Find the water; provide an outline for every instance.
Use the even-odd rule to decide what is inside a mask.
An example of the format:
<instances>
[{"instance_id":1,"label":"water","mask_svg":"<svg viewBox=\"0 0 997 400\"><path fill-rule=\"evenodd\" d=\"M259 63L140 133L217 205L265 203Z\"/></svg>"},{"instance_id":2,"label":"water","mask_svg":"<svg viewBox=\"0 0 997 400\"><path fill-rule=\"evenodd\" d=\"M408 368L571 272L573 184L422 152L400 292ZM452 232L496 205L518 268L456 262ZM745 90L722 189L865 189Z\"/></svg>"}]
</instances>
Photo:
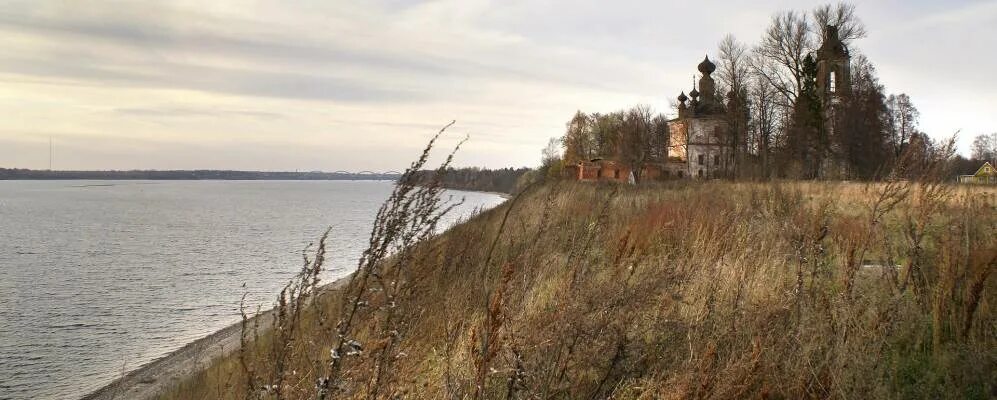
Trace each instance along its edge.
<instances>
[{"instance_id":1,"label":"water","mask_svg":"<svg viewBox=\"0 0 997 400\"><path fill-rule=\"evenodd\" d=\"M248 292L247 303L268 308L281 287L301 266L301 250L331 226L325 283L350 273L366 242L375 212L393 187L387 181L0 181L0 399L75 399L112 381L123 373L239 320L239 297ZM500 196L471 192L447 192L466 201L451 216L449 221L501 202Z\"/></svg>"}]
</instances>

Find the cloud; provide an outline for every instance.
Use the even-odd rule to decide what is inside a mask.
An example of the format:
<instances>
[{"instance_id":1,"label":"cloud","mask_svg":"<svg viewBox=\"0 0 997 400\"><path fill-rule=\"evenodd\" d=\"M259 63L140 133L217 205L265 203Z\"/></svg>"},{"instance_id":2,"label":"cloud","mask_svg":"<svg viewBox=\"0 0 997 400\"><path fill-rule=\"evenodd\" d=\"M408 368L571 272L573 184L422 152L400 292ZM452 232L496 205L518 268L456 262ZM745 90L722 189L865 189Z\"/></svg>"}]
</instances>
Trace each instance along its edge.
<instances>
[{"instance_id":1,"label":"cloud","mask_svg":"<svg viewBox=\"0 0 997 400\"><path fill-rule=\"evenodd\" d=\"M406 151L420 148L426 137L451 119L459 120L453 136L472 135L461 160L471 165L531 165L549 137L559 136L573 111L611 111L642 102L667 113L670 99L687 88L696 65L728 31L750 44L759 37L771 14L786 6L775 0L739 5L723 1L692 2L619 0L610 5L602 1L392 0L364 2L326 1L130 1L87 3L36 0L5 2L0 14L4 51L0 53L0 114L0 140L48 131L79 139L78 168L155 160L160 169L245 163L232 149L259 155L282 148L271 157L253 157L263 169L303 162L294 152L320 147L328 157L311 159L300 169L354 168L341 163L356 162L361 169L396 169L404 167ZM996 45L991 22L995 13L993 3L888 2L858 6L871 36L856 45L876 63L890 92L909 92L922 107L922 125L930 132L948 132L957 123L968 137L997 124L995 117L980 114L981 104L991 104L997 90L983 68L966 68L958 53L969 48L978 66L995 62L988 49ZM109 141L132 138L140 149L159 148L154 157L111 156L106 149L87 151L102 139ZM819 2L811 1L793 6L805 10ZM16 155L0 147L0 159ZM205 150L177 154L184 148Z\"/></svg>"},{"instance_id":2,"label":"cloud","mask_svg":"<svg viewBox=\"0 0 997 400\"><path fill-rule=\"evenodd\" d=\"M64 10L41 13L29 7L0 14L0 28L43 41L47 49L27 57L9 53L0 57L0 70L21 75L91 80L108 84L182 88L228 94L305 99L351 101L410 101L435 100L438 90L463 95L475 94L464 85L455 85L454 81L508 80L541 82L625 91L627 86L612 82L615 70L629 67L625 61L603 59L570 51L532 46L514 36L493 35L469 27L421 29L433 17L417 6L394 24L384 20L358 35L331 35L321 31L283 32L237 19L229 20L159 6L151 12L141 7L108 7L97 4L89 13L79 14ZM594 80L583 70L601 69L602 79ZM345 23L343 19L331 17L332 23ZM234 26L221 31L215 26Z\"/></svg>"},{"instance_id":3,"label":"cloud","mask_svg":"<svg viewBox=\"0 0 997 400\"><path fill-rule=\"evenodd\" d=\"M114 112L122 115L140 117L154 117L177 118L202 117L220 118L239 117L249 117L263 119L283 118L283 114L271 112L244 110L209 109L203 108L181 107L174 106L172 107L148 108L118 108L113 110Z\"/></svg>"}]
</instances>

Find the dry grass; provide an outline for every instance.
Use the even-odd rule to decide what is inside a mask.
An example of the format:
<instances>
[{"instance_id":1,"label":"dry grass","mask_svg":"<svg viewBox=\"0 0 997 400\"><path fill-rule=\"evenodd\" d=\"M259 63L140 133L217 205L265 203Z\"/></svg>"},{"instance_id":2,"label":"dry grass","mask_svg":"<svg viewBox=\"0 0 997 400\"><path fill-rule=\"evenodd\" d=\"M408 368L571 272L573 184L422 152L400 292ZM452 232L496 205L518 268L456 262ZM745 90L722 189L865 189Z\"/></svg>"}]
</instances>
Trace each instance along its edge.
<instances>
[{"instance_id":1,"label":"dry grass","mask_svg":"<svg viewBox=\"0 0 997 400\"><path fill-rule=\"evenodd\" d=\"M720 182L636 188L559 183L533 188L516 200L412 247L391 323L405 330L385 337L385 316L377 305L357 313L358 327L347 337L365 344L365 351L345 365L334 397L485 398L897 398L987 398L993 396L996 367L993 269L997 255L994 190L969 187L945 192L911 182L908 193L892 193L889 185L810 183L733 184ZM293 358L285 361L283 380L266 373L281 389L246 391L245 371L228 358L164 398L284 398L313 398L331 348L341 341L311 311L302 315ZM271 334L254 343L257 368L275 369ZM335 292L315 303L328 312L342 308Z\"/></svg>"},{"instance_id":2,"label":"dry grass","mask_svg":"<svg viewBox=\"0 0 997 400\"><path fill-rule=\"evenodd\" d=\"M408 241L391 256L365 263L349 289L316 295L302 306L293 332L248 339L243 364L235 356L219 361L194 379L179 385L162 399L221 398L239 399L378 398L521 399L822 398L993 398L997 393L997 273L997 191L991 188L959 187L924 180L869 184L843 183L672 183L639 187L553 183L528 188L518 197L438 235ZM343 344L354 340L364 349L346 357ZM331 363L330 349L339 349L340 364ZM343 318L356 308L350 326L343 329ZM365 280L373 290L356 290Z\"/></svg>"}]
</instances>

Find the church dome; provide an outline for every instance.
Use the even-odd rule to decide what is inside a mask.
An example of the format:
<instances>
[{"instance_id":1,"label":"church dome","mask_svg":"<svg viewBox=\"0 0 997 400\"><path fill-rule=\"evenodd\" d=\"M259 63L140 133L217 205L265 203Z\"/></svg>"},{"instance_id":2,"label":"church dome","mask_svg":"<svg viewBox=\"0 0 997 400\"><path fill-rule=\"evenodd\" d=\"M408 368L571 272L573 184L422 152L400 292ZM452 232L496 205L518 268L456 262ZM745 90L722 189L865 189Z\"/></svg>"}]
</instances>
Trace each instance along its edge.
<instances>
[{"instance_id":1,"label":"church dome","mask_svg":"<svg viewBox=\"0 0 997 400\"><path fill-rule=\"evenodd\" d=\"M686 102L688 99L688 98L684 92L683 90L680 95L678 97L679 102L682 103Z\"/></svg>"},{"instance_id":2,"label":"church dome","mask_svg":"<svg viewBox=\"0 0 997 400\"><path fill-rule=\"evenodd\" d=\"M694 99L698 98L700 93L695 88L690 92L690 96Z\"/></svg>"},{"instance_id":3,"label":"church dome","mask_svg":"<svg viewBox=\"0 0 997 400\"><path fill-rule=\"evenodd\" d=\"M700 73L706 74L710 74L714 72L717 66L709 60L707 55L703 62L698 65L698 69Z\"/></svg>"}]
</instances>

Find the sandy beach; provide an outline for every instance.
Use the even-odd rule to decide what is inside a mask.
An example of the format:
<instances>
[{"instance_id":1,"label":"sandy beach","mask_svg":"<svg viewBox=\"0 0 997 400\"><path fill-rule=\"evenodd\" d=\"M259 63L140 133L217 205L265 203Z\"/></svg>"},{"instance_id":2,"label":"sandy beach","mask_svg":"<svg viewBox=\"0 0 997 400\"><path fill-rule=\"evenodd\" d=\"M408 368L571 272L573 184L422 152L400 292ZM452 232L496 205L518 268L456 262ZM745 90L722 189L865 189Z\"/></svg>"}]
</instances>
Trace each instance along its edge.
<instances>
[{"instance_id":1,"label":"sandy beach","mask_svg":"<svg viewBox=\"0 0 997 400\"><path fill-rule=\"evenodd\" d=\"M170 388L211 365L214 360L233 353L239 349L241 333L241 321L190 343L171 353L131 371L107 385L82 397L82 400L104 400L121 399L138 400L151 399ZM262 334L269 328L268 320L274 311L270 309L262 312L251 319L250 324L255 320L260 319L259 329ZM337 289L346 285L352 274L322 286L321 291Z\"/></svg>"}]
</instances>

